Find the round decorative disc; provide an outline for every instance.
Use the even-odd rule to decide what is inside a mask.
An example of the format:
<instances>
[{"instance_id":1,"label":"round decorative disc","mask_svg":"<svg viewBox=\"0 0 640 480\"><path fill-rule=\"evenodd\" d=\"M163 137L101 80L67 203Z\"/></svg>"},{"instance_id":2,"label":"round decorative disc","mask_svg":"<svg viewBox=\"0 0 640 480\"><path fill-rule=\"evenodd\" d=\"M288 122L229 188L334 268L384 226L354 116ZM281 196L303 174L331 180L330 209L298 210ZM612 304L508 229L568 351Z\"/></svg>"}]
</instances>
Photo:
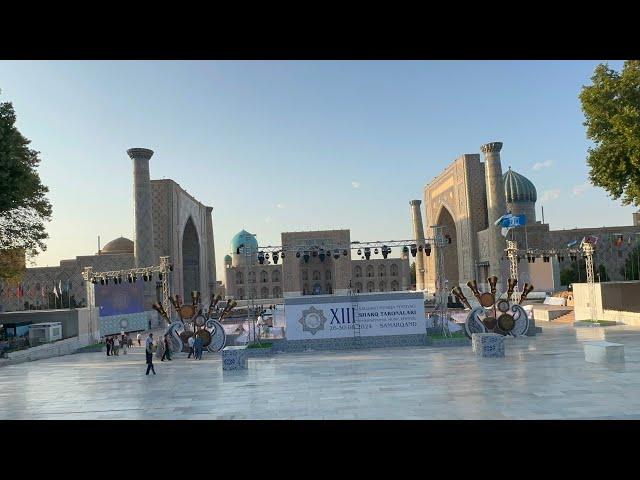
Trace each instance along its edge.
<instances>
[{"instance_id":1,"label":"round decorative disc","mask_svg":"<svg viewBox=\"0 0 640 480\"><path fill-rule=\"evenodd\" d=\"M514 314L514 318L515 324L513 329L510 333L514 336L518 336L525 335L529 328L530 321L529 321L527 313L520 305L513 305L511 310Z\"/></svg>"},{"instance_id":2,"label":"round decorative disc","mask_svg":"<svg viewBox=\"0 0 640 480\"><path fill-rule=\"evenodd\" d=\"M208 347L208 346L211 342L211 333L205 329L202 329L195 333L196 338L197 337L202 338L203 342L203 347Z\"/></svg>"},{"instance_id":3,"label":"round decorative disc","mask_svg":"<svg viewBox=\"0 0 640 480\"><path fill-rule=\"evenodd\" d=\"M497 319L493 316L493 312L485 312L485 317L482 321L485 326L488 330L492 330L496 327L497 323Z\"/></svg>"},{"instance_id":4,"label":"round decorative disc","mask_svg":"<svg viewBox=\"0 0 640 480\"><path fill-rule=\"evenodd\" d=\"M509 306L510 306L509 302L506 300L499 300L497 303L497 308L500 312L505 313L509 310Z\"/></svg>"},{"instance_id":5,"label":"round decorative disc","mask_svg":"<svg viewBox=\"0 0 640 480\"><path fill-rule=\"evenodd\" d=\"M515 325L515 321L513 316L509 314L504 313L498 317L497 322L499 329L505 332L509 332L513 329Z\"/></svg>"},{"instance_id":6,"label":"round decorative disc","mask_svg":"<svg viewBox=\"0 0 640 480\"><path fill-rule=\"evenodd\" d=\"M206 321L206 319L203 315L199 315L197 316L196 316L194 321L197 326L200 327L204 326Z\"/></svg>"},{"instance_id":7,"label":"round decorative disc","mask_svg":"<svg viewBox=\"0 0 640 480\"><path fill-rule=\"evenodd\" d=\"M195 314L195 307L192 305L184 305L180 307L180 314L182 319L185 320L190 320Z\"/></svg>"},{"instance_id":8,"label":"round decorative disc","mask_svg":"<svg viewBox=\"0 0 640 480\"><path fill-rule=\"evenodd\" d=\"M480 294L479 300L481 305L486 308L492 307L495 302L495 298L494 295L488 292L487 292Z\"/></svg>"},{"instance_id":9,"label":"round decorative disc","mask_svg":"<svg viewBox=\"0 0 640 480\"><path fill-rule=\"evenodd\" d=\"M182 339L183 343L187 344L190 337L194 336L194 333L189 331L185 331L187 330L184 331L180 333L180 338Z\"/></svg>"}]
</instances>

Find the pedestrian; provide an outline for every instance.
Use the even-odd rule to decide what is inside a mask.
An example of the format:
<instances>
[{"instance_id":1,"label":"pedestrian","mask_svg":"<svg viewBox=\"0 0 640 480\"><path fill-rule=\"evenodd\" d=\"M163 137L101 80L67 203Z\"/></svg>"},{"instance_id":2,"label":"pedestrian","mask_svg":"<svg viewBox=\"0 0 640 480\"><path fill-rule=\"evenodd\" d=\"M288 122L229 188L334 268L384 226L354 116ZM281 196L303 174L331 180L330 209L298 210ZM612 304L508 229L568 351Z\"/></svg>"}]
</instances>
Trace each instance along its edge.
<instances>
[{"instance_id":1,"label":"pedestrian","mask_svg":"<svg viewBox=\"0 0 640 480\"><path fill-rule=\"evenodd\" d=\"M138 345L141 346L141 335L142 334L138 333L136 338L137 338Z\"/></svg>"},{"instance_id":2,"label":"pedestrian","mask_svg":"<svg viewBox=\"0 0 640 480\"><path fill-rule=\"evenodd\" d=\"M122 335L121 339L121 343L123 354L125 355L127 354L128 344L127 338L126 335Z\"/></svg>"},{"instance_id":3,"label":"pedestrian","mask_svg":"<svg viewBox=\"0 0 640 480\"><path fill-rule=\"evenodd\" d=\"M110 356L111 354L111 341L109 337L105 337L106 351L107 356Z\"/></svg>"},{"instance_id":4,"label":"pedestrian","mask_svg":"<svg viewBox=\"0 0 640 480\"><path fill-rule=\"evenodd\" d=\"M165 357L168 361L171 361L171 354L169 340L169 336L165 334L164 340L164 344L165 350L163 355L161 359L161 361L165 361Z\"/></svg>"},{"instance_id":5,"label":"pedestrian","mask_svg":"<svg viewBox=\"0 0 640 480\"><path fill-rule=\"evenodd\" d=\"M193 354L195 359L195 352L194 348L195 340L194 335L190 336L188 340L189 352L188 358L192 358L191 357Z\"/></svg>"},{"instance_id":6,"label":"pedestrian","mask_svg":"<svg viewBox=\"0 0 640 480\"><path fill-rule=\"evenodd\" d=\"M198 336L195 340L194 344L195 354L195 358L199 360L201 359L202 355L202 350L203 342L202 338Z\"/></svg>"},{"instance_id":7,"label":"pedestrian","mask_svg":"<svg viewBox=\"0 0 640 480\"><path fill-rule=\"evenodd\" d=\"M131 348L133 345L133 340L127 333L127 343L129 348Z\"/></svg>"},{"instance_id":8,"label":"pedestrian","mask_svg":"<svg viewBox=\"0 0 640 480\"><path fill-rule=\"evenodd\" d=\"M145 350L146 356L146 362L147 366L146 375L149 375L149 370L153 371L153 374L156 375L155 369L153 363L153 335L154 334L150 333L146 341L146 346Z\"/></svg>"},{"instance_id":9,"label":"pedestrian","mask_svg":"<svg viewBox=\"0 0 640 480\"><path fill-rule=\"evenodd\" d=\"M119 352L120 342L118 338L118 336L115 336L113 340L113 351L115 355L115 356L119 356Z\"/></svg>"}]
</instances>

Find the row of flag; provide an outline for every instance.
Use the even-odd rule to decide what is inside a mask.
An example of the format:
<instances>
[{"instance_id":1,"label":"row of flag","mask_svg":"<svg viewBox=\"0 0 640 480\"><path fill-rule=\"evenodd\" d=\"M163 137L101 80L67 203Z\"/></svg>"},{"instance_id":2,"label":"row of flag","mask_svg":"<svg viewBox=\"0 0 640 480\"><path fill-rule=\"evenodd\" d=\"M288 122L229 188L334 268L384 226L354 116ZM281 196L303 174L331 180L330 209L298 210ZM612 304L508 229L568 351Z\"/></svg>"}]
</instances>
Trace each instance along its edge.
<instances>
[{"instance_id":1,"label":"row of flag","mask_svg":"<svg viewBox=\"0 0 640 480\"><path fill-rule=\"evenodd\" d=\"M2 296L7 297L13 297L22 298L26 296L31 299L38 294L35 288L23 285L22 283L18 283L15 287L8 287L2 290ZM64 292L67 293L70 291L70 284L69 280L66 281L64 291L63 288L63 284L60 279L57 285L54 283L52 291L56 298L60 298ZM40 289L39 294L44 298L49 290L45 287Z\"/></svg>"}]
</instances>

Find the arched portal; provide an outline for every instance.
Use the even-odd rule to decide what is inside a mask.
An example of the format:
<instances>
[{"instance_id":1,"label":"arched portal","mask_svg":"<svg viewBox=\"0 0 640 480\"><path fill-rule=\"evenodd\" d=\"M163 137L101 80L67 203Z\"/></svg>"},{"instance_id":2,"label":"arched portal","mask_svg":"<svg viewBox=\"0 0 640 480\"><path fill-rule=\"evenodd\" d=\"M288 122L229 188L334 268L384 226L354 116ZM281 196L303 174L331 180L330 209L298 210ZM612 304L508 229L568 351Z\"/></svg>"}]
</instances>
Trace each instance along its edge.
<instances>
[{"instance_id":1,"label":"arched portal","mask_svg":"<svg viewBox=\"0 0 640 480\"><path fill-rule=\"evenodd\" d=\"M184 229L182 243L183 284L183 299L187 299L191 298L191 291L200 290L200 248L198 234L191 216L187 221Z\"/></svg>"},{"instance_id":2,"label":"arched portal","mask_svg":"<svg viewBox=\"0 0 640 480\"><path fill-rule=\"evenodd\" d=\"M457 239L456 226L453 217L447 208L443 206L440 211L438 216L437 225L444 226L443 234L449 236L452 242L444 247L444 261L445 279L448 280L449 289L459 284L458 252L457 251Z\"/></svg>"}]
</instances>

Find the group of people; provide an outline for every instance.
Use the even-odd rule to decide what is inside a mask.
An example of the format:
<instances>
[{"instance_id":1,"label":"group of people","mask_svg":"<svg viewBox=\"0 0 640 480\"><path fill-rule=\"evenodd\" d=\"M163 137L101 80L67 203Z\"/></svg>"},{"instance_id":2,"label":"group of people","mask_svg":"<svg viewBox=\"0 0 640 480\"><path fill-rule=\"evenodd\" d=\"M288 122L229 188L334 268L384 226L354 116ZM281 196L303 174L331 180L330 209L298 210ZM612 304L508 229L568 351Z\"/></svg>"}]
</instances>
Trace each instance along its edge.
<instances>
[{"instance_id":1,"label":"group of people","mask_svg":"<svg viewBox=\"0 0 640 480\"><path fill-rule=\"evenodd\" d=\"M127 349L133 346L133 341L128 334L122 333L119 335L113 335L105 337L106 351L107 356L112 356L110 355L118 356L121 348L123 354L127 354Z\"/></svg>"},{"instance_id":2,"label":"group of people","mask_svg":"<svg viewBox=\"0 0 640 480\"><path fill-rule=\"evenodd\" d=\"M202 355L204 343L201 337L192 336L188 338L189 352L188 359L193 355L195 359L199 360L202 359Z\"/></svg>"}]
</instances>

